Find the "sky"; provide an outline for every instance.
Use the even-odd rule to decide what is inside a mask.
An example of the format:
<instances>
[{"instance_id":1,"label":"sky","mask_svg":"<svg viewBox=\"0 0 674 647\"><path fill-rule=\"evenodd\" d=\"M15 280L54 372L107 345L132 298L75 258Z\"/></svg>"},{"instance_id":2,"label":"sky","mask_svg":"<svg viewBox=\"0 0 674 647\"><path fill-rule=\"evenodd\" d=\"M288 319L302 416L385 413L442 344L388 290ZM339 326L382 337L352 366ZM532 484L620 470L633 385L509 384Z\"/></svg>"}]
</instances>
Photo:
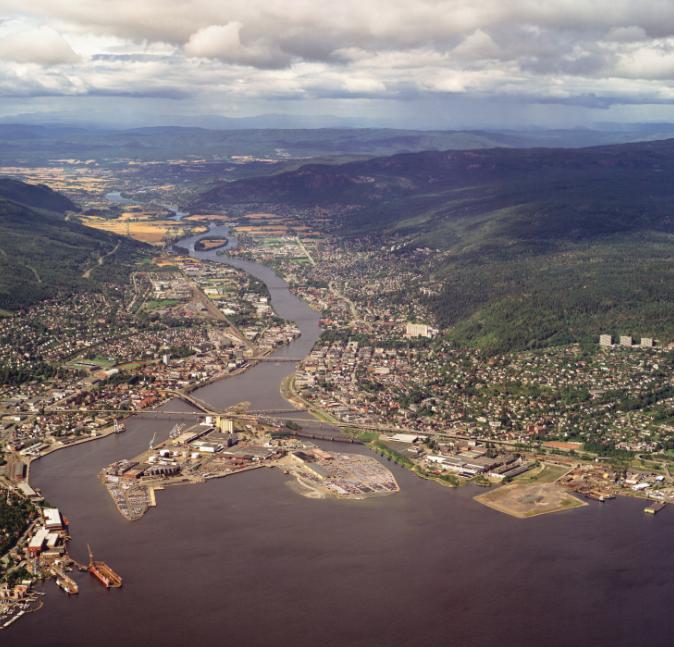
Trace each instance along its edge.
<instances>
[{"instance_id":1,"label":"sky","mask_svg":"<svg viewBox=\"0 0 674 647\"><path fill-rule=\"evenodd\" d=\"M352 125L440 128L501 127L588 127L600 122L674 121L674 0L342 0L335 2L300 0L0 0L0 116L35 114L58 115L85 120L127 123L166 123L189 116L212 115L235 118L263 114L282 114L313 124L312 117L332 115Z\"/></svg>"}]
</instances>

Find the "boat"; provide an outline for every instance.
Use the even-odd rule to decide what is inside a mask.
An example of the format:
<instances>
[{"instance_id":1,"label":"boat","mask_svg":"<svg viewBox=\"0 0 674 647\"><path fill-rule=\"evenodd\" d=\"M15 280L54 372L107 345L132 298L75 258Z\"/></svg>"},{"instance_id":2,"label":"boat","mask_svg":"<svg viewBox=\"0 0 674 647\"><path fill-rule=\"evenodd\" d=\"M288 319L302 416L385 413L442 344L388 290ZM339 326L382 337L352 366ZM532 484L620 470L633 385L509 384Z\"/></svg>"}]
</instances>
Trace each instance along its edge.
<instances>
[{"instance_id":1,"label":"boat","mask_svg":"<svg viewBox=\"0 0 674 647\"><path fill-rule=\"evenodd\" d=\"M79 592L79 588L76 582L67 576L63 574L56 578L56 584L65 592L69 595L77 595Z\"/></svg>"}]
</instances>

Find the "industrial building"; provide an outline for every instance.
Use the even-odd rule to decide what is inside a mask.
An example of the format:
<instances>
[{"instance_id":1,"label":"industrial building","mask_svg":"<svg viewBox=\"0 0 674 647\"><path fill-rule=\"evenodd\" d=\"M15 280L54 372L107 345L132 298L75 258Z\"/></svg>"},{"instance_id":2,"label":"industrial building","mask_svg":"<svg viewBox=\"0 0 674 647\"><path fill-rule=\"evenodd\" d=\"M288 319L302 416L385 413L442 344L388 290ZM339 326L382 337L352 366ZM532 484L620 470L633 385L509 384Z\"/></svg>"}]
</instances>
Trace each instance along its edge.
<instances>
[{"instance_id":1,"label":"industrial building","mask_svg":"<svg viewBox=\"0 0 674 647\"><path fill-rule=\"evenodd\" d=\"M59 510L55 508L44 508L43 511L44 525L47 530L56 531L62 531L64 526L61 514Z\"/></svg>"}]
</instances>

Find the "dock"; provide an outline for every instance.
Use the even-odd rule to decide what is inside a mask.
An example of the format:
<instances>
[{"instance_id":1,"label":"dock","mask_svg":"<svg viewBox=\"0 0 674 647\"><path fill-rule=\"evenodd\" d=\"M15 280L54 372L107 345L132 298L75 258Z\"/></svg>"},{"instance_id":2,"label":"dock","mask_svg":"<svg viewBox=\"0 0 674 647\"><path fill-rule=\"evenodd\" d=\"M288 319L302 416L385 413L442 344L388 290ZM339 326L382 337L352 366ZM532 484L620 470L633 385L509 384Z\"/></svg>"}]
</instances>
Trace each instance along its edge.
<instances>
[{"instance_id":1,"label":"dock","mask_svg":"<svg viewBox=\"0 0 674 647\"><path fill-rule=\"evenodd\" d=\"M602 503L608 500L614 499L616 495L595 490L590 490L582 492L585 497Z\"/></svg>"},{"instance_id":2,"label":"dock","mask_svg":"<svg viewBox=\"0 0 674 647\"><path fill-rule=\"evenodd\" d=\"M655 515L664 508L666 504L663 502L657 501L648 505L644 510L645 513Z\"/></svg>"},{"instance_id":3,"label":"dock","mask_svg":"<svg viewBox=\"0 0 674 647\"><path fill-rule=\"evenodd\" d=\"M121 588L123 583L122 578L108 565L102 561L95 561L90 547L88 547L89 551L89 559L88 572L94 577L104 586L108 589L111 588Z\"/></svg>"}]
</instances>

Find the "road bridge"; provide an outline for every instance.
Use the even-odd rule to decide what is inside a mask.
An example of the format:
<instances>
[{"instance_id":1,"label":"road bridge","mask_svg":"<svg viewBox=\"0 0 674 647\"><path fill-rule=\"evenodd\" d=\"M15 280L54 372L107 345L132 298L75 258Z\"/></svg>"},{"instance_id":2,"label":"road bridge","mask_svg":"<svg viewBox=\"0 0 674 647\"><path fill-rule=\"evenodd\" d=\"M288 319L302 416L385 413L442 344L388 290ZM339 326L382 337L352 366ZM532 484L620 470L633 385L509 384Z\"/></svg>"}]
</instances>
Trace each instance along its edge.
<instances>
[{"instance_id":1,"label":"road bridge","mask_svg":"<svg viewBox=\"0 0 674 647\"><path fill-rule=\"evenodd\" d=\"M414 434L422 436L427 435L441 439L475 441L508 447L522 447L522 443L514 440L504 440L485 437L476 437L439 431L435 432L426 432L408 428L355 422L340 422L328 423L312 418L303 418L295 416L279 417L266 414L272 413L279 414L284 410L261 412L238 412L230 410L216 411L199 399L185 394L176 395L184 400L200 409L196 411L181 411L149 410L131 411L124 409L104 409L54 408L45 410L43 415L54 415L66 413L79 413L96 414L107 413L126 417L147 415L172 419L178 417L200 417L205 415L220 416L243 422L267 424L289 432L295 435L299 432L308 435L300 437L312 437L316 439L333 440L334 430L349 429L389 434L402 433ZM296 423L302 429L292 430L285 426L287 422ZM533 443L532 448L538 447L540 443ZM291 413L300 411L294 409ZM204 405L209 408L203 410ZM36 415L35 411L30 415Z\"/></svg>"}]
</instances>

